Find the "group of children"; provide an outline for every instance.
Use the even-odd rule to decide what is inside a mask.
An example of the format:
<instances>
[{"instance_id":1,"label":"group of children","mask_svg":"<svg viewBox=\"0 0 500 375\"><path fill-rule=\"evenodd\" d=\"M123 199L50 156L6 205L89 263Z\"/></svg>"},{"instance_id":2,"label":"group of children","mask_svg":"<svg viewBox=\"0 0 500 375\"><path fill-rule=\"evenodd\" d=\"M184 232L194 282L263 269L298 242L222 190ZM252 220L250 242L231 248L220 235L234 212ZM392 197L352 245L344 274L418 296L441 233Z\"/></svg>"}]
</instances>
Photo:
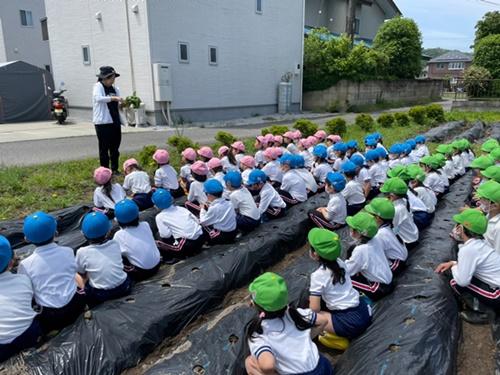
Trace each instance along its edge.
<instances>
[{"instance_id":1,"label":"group of children","mask_svg":"<svg viewBox=\"0 0 500 375\"><path fill-rule=\"evenodd\" d=\"M304 341L314 326L321 326L321 330L348 339L360 336L371 322L371 312L367 298L374 301L390 293L394 287L393 278L404 269L409 250L417 244L420 231L431 223L438 199L448 191L449 185L469 168L476 170L471 203L487 214L488 224L470 230L469 220L454 218L461 226L455 237L465 242L457 263L441 265L437 271L442 272L451 267L453 275L452 286L459 292L468 291L496 304L500 294L500 282L491 273L500 271L500 257L497 271L495 258L500 250L500 166L500 147L491 140L482 145L488 154L475 158L468 141L460 140L440 147L431 156L422 135L386 150L381 134L375 133L365 137L365 154L361 153L356 141L342 142L341 137L320 131L311 137L302 138L300 132L296 131L279 136L268 135L255 138L255 156L245 155L245 145L239 141L219 149L217 158L209 147L182 151L183 165L178 174L169 164L169 151L158 149L152 157L158 165L153 183L134 158L124 162L125 179L123 185L114 182L111 170L101 167L95 170L94 210L82 218L81 229L88 245L75 250L53 242L58 230L55 217L38 211L24 219L24 234L27 241L36 246L34 253L20 263L15 274L11 273L14 255L9 242L0 236L0 300L4 307L0 316L0 361L23 348L33 346L42 335L72 323L86 307L129 294L134 281L143 280L157 273L162 260L170 263L194 255L207 245L232 243L239 234L249 233L264 222L285 216L288 208L321 191L329 193L329 205L310 211L308 215L315 228L309 234L312 257L320 266L311 276L310 310L295 310L287 307L286 286L278 275L266 274L251 285L253 301L261 313L249 328L248 335L253 356L247 360L248 373L263 374L270 365L280 373L306 373L319 367L328 368L312 342L298 354L290 350L289 340ZM340 239L333 231L347 225L354 243L345 261L341 260ZM149 223L139 221L139 212L154 206L160 209L155 218L158 233L155 237ZM284 326L285 339L273 334L273 326ZM185 195L187 199L183 205L174 200ZM328 344L332 336L324 335L319 338ZM112 231L113 220L121 227L117 232ZM476 218L478 209L465 210L461 215L473 211ZM473 254L479 248L482 255Z\"/></svg>"}]
</instances>

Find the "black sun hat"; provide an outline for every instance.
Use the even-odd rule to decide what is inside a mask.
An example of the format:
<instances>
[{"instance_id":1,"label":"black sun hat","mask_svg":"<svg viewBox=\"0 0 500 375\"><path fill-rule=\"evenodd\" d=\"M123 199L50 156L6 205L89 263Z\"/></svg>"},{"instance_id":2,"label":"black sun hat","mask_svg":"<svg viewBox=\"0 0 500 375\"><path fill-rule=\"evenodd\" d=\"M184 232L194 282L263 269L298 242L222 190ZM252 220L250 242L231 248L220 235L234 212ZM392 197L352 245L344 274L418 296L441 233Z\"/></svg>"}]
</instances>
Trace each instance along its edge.
<instances>
[{"instance_id":1,"label":"black sun hat","mask_svg":"<svg viewBox=\"0 0 500 375\"><path fill-rule=\"evenodd\" d=\"M95 75L99 78L102 79L104 79L112 75L115 75L115 77L119 77L120 75L115 71L113 67L109 66L103 66L99 68L100 70L99 74Z\"/></svg>"}]
</instances>

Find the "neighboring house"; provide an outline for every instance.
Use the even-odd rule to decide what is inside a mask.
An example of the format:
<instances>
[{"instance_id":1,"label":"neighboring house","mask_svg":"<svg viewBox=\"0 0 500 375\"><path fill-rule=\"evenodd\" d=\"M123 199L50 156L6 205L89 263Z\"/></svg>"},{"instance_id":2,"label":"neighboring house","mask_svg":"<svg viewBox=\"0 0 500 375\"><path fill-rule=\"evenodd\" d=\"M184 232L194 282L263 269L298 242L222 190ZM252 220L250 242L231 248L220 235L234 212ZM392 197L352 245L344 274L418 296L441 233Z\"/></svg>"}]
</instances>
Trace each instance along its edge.
<instances>
[{"instance_id":1,"label":"neighboring house","mask_svg":"<svg viewBox=\"0 0 500 375\"><path fill-rule=\"evenodd\" d=\"M393 0L358 0L356 8L355 27L355 38L371 45L379 28L385 20L403 15L396 5ZM346 32L347 22L348 0L305 0L305 24L306 28L313 28L326 27L335 35L339 35Z\"/></svg>"},{"instance_id":2,"label":"neighboring house","mask_svg":"<svg viewBox=\"0 0 500 375\"><path fill-rule=\"evenodd\" d=\"M0 0L0 63L4 62L20 60L47 70L51 71L51 62L49 46L49 38L47 30L47 20L45 9L44 0Z\"/></svg>"},{"instance_id":3,"label":"neighboring house","mask_svg":"<svg viewBox=\"0 0 500 375\"><path fill-rule=\"evenodd\" d=\"M467 69L472 63L472 56L458 51L452 51L432 59L427 63L428 71L427 77L430 79L439 79L450 78L455 80L458 79L463 78L465 69Z\"/></svg>"},{"instance_id":4,"label":"neighboring house","mask_svg":"<svg viewBox=\"0 0 500 375\"><path fill-rule=\"evenodd\" d=\"M278 86L282 77L288 73L292 84L292 110L299 110L302 96L302 59L304 0L196 0L161 1L157 0L131 1L102 1L88 0L70 1L46 0L47 17L58 22L49 22L50 45L56 86L63 81L72 107L90 110L93 85L100 65L112 65L121 75L116 82L123 96L131 95L134 90L145 104L150 123L165 123L163 112L167 103L155 101L153 63L170 64L171 79L167 79L172 90L170 106L174 119L189 121L206 121L275 113L278 105Z\"/></svg>"}]
</instances>

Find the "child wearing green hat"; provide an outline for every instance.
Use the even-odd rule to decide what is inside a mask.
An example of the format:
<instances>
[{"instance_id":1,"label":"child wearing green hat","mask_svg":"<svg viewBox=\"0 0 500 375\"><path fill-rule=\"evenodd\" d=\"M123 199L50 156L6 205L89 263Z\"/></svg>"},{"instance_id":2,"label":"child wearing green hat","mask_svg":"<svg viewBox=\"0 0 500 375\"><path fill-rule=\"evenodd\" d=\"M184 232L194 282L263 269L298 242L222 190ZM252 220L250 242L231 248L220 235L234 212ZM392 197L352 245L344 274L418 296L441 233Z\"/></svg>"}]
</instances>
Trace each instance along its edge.
<instances>
[{"instance_id":1,"label":"child wearing green hat","mask_svg":"<svg viewBox=\"0 0 500 375\"><path fill-rule=\"evenodd\" d=\"M407 167L407 173L409 180L408 198L410 202L410 206L415 224L420 231L430 225L434 217L435 207L437 203L437 197L431 189L423 185L426 177L425 172L417 165L411 165ZM414 201L418 201L418 206Z\"/></svg>"},{"instance_id":2,"label":"child wearing green hat","mask_svg":"<svg viewBox=\"0 0 500 375\"><path fill-rule=\"evenodd\" d=\"M339 258L341 253L341 242L338 234L325 229L313 228L308 235L308 240L311 246L310 255L312 259L319 263L319 268L311 274L309 308L325 318L329 321L325 328L327 332L352 340L362 334L371 323L371 312L365 300L361 298L358 291L353 288L350 276L347 271L345 263ZM326 306L327 311L321 311L322 300Z\"/></svg>"},{"instance_id":3,"label":"child wearing green hat","mask_svg":"<svg viewBox=\"0 0 500 375\"><path fill-rule=\"evenodd\" d=\"M465 168L461 154L463 146L463 143L459 140L455 140L457 141L452 142L453 151L452 160L456 175L460 176L464 175L466 171Z\"/></svg>"},{"instance_id":4,"label":"child wearing green hat","mask_svg":"<svg viewBox=\"0 0 500 375\"><path fill-rule=\"evenodd\" d=\"M378 227L375 218L367 212L361 211L355 215L347 217L346 221L350 229L350 234L356 243L351 255L345 262L348 274L351 276L353 287L362 292L369 298L374 301L378 300L392 292L394 288L392 273L384 252L378 241L374 239L378 231Z\"/></svg>"},{"instance_id":5,"label":"child wearing green hat","mask_svg":"<svg viewBox=\"0 0 500 375\"><path fill-rule=\"evenodd\" d=\"M479 187L476 194L479 199L480 209L487 215L488 221L488 225L486 233L484 235L485 239L491 247L499 253L500 253L500 183L493 181L488 181Z\"/></svg>"},{"instance_id":6,"label":"child wearing green hat","mask_svg":"<svg viewBox=\"0 0 500 375\"><path fill-rule=\"evenodd\" d=\"M486 232L488 223L485 215L476 209L467 209L452 217L457 224L452 231L452 237L459 243L458 260L440 264L436 269L439 274L451 269L453 278L450 282L451 287L457 292L472 311L464 311L461 315L463 319L472 323L481 323L488 322L488 315L477 308L478 304L477 300L497 311L500 309L500 255L485 241L483 236ZM472 303L466 295L473 296Z\"/></svg>"},{"instance_id":7,"label":"child wearing green hat","mask_svg":"<svg viewBox=\"0 0 500 375\"><path fill-rule=\"evenodd\" d=\"M440 165L438 161L432 156L427 156L420 159L420 164L426 173L426 177L423 184L433 190L439 200L445 193L446 189L445 184L438 171Z\"/></svg>"},{"instance_id":8,"label":"child wearing green hat","mask_svg":"<svg viewBox=\"0 0 500 375\"><path fill-rule=\"evenodd\" d=\"M285 280L275 273L267 272L256 278L249 286L252 302L259 315L246 325L246 339L248 343L251 355L246 358L245 365L248 375L286 374L333 375L333 369L330 363L319 352L311 337L311 330L316 326L322 331L328 322L326 318L309 309L296 309L288 305L288 290Z\"/></svg>"}]
</instances>

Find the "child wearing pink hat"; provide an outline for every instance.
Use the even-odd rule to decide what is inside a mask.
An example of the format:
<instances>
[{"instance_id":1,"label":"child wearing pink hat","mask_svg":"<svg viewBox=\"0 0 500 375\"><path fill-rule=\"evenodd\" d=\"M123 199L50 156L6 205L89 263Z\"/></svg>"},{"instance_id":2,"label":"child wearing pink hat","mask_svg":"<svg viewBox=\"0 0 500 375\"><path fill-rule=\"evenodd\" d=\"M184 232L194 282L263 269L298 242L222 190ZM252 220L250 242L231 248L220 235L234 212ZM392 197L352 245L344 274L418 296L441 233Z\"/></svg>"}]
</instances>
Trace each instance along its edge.
<instances>
[{"instance_id":1,"label":"child wearing pink hat","mask_svg":"<svg viewBox=\"0 0 500 375\"><path fill-rule=\"evenodd\" d=\"M141 211L153 207L153 203L151 199L152 190L149 175L141 169L136 159L131 158L125 161L123 165L123 168L125 175L123 186L124 190L128 192L136 203Z\"/></svg>"},{"instance_id":2,"label":"child wearing pink hat","mask_svg":"<svg viewBox=\"0 0 500 375\"><path fill-rule=\"evenodd\" d=\"M299 151L299 155L301 155L304 159L305 163L305 167L309 170L313 167L314 158L309 149L311 145L309 139L305 138L299 140L297 147Z\"/></svg>"},{"instance_id":3,"label":"child wearing pink hat","mask_svg":"<svg viewBox=\"0 0 500 375\"><path fill-rule=\"evenodd\" d=\"M327 133L323 130L318 130L314 135L314 136L318 141L318 143L324 143L327 137Z\"/></svg>"},{"instance_id":4,"label":"child wearing pink hat","mask_svg":"<svg viewBox=\"0 0 500 375\"><path fill-rule=\"evenodd\" d=\"M328 135L325 142L327 147L327 152L328 158L326 159L330 162L332 162L335 160L336 156L333 147L335 144L342 141L341 137L338 135Z\"/></svg>"},{"instance_id":5,"label":"child wearing pink hat","mask_svg":"<svg viewBox=\"0 0 500 375\"><path fill-rule=\"evenodd\" d=\"M268 140L266 137L262 136L257 136L255 142L254 146L257 151L255 154L255 157L256 167L260 169L265 163L265 159L263 154L265 149L268 147Z\"/></svg>"},{"instance_id":6,"label":"child wearing pink hat","mask_svg":"<svg viewBox=\"0 0 500 375\"><path fill-rule=\"evenodd\" d=\"M221 146L218 151L218 155L221 161L223 168L224 172L234 171L238 171L239 169L234 155L231 151L231 149L227 146Z\"/></svg>"},{"instance_id":7,"label":"child wearing pink hat","mask_svg":"<svg viewBox=\"0 0 500 375\"><path fill-rule=\"evenodd\" d=\"M193 179L191 173L191 166L196 160L196 151L192 148L187 148L181 153L182 161L183 165L181 166L179 176L180 176L181 184L186 192L189 190L189 186Z\"/></svg>"},{"instance_id":8,"label":"child wearing pink hat","mask_svg":"<svg viewBox=\"0 0 500 375\"><path fill-rule=\"evenodd\" d=\"M264 152L264 156L266 160L266 163L262 169L266 174L269 179L272 186L278 189L281 183L283 176L278 160L280 149L276 147L269 147Z\"/></svg>"},{"instance_id":9,"label":"child wearing pink hat","mask_svg":"<svg viewBox=\"0 0 500 375\"><path fill-rule=\"evenodd\" d=\"M179 185L177 172L175 170L169 163L169 154L167 150L159 149L154 152L153 159L157 164L158 168L155 172L154 179L154 186L157 188L163 188L170 191L171 195L175 198L178 198L184 195L184 190Z\"/></svg>"},{"instance_id":10,"label":"child wearing pink hat","mask_svg":"<svg viewBox=\"0 0 500 375\"><path fill-rule=\"evenodd\" d=\"M235 158L237 166L239 167L239 163L242 157L243 158L245 155L245 151L246 149L244 144L240 141L235 141L231 146L231 152Z\"/></svg>"},{"instance_id":11,"label":"child wearing pink hat","mask_svg":"<svg viewBox=\"0 0 500 375\"><path fill-rule=\"evenodd\" d=\"M195 161L191 166L191 173L193 180L190 185L188 194L187 199L185 203L185 207L192 213L197 216L199 216L202 206L206 204L207 200L203 185L207 179L208 173L208 167L204 162L200 161Z\"/></svg>"},{"instance_id":12,"label":"child wearing pink hat","mask_svg":"<svg viewBox=\"0 0 500 375\"><path fill-rule=\"evenodd\" d=\"M201 147L197 152L197 153L200 157L201 161L205 162L206 164L212 157L213 159L213 152L211 148L207 146L203 146L205 147Z\"/></svg>"},{"instance_id":13,"label":"child wearing pink hat","mask_svg":"<svg viewBox=\"0 0 500 375\"><path fill-rule=\"evenodd\" d=\"M225 183L224 178L225 174L223 170L223 166L221 160L221 159L214 157L207 162L207 166L209 170L209 173L214 177L211 177L219 181L224 187Z\"/></svg>"},{"instance_id":14,"label":"child wearing pink hat","mask_svg":"<svg viewBox=\"0 0 500 375\"><path fill-rule=\"evenodd\" d=\"M255 159L251 156L247 155L242 157L239 164L241 173L242 175L243 184L245 185L247 184L250 173L255 169L256 163Z\"/></svg>"},{"instance_id":15,"label":"child wearing pink hat","mask_svg":"<svg viewBox=\"0 0 500 375\"><path fill-rule=\"evenodd\" d=\"M117 183L113 183L112 171L110 169L103 167L99 167L94 172L94 180L97 185L93 196L94 208L101 211L110 219L114 219L114 212L115 204L126 198L126 194L121 185Z\"/></svg>"}]
</instances>

